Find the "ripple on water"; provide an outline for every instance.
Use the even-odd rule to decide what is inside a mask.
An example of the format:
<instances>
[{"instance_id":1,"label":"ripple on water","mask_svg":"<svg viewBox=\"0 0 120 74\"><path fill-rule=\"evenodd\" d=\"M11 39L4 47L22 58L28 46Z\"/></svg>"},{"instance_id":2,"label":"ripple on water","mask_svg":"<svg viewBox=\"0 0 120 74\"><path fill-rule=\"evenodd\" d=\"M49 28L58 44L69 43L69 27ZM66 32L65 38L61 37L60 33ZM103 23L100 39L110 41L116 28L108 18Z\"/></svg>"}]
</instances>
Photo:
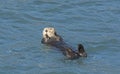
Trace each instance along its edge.
<instances>
[{"instance_id":1,"label":"ripple on water","mask_svg":"<svg viewBox=\"0 0 120 74\"><path fill-rule=\"evenodd\" d=\"M101 74L116 74L120 72L119 69L120 69L119 65L120 59L119 61L119 56L120 32L119 26L120 20L119 22L120 17L119 10L120 7L119 0L102 0L104 1L98 0L91 0L93 1L85 0L57 0L59 1L53 0L12 0L6 1L0 0L0 73L5 74L10 74L8 73L15 74L58 74L62 73L69 74L81 74L79 73L94 74L98 73ZM59 51L53 49L56 49L45 45L41 45L40 41L42 37L42 31L44 27L49 27L47 26L51 26L56 28L58 32L65 40L67 42L72 46L76 46L76 44L81 43L85 46L85 49L88 54L88 58L81 58L77 60L65 60L65 56Z\"/></svg>"}]
</instances>

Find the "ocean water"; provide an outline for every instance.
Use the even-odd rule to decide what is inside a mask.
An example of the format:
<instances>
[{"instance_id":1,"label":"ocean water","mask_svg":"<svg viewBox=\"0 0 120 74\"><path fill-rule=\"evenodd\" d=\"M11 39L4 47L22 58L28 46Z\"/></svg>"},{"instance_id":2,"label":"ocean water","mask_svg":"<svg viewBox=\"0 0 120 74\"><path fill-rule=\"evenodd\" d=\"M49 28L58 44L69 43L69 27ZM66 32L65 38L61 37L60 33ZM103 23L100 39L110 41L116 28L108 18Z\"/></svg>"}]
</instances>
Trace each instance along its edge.
<instances>
[{"instance_id":1,"label":"ocean water","mask_svg":"<svg viewBox=\"0 0 120 74\"><path fill-rule=\"evenodd\" d=\"M0 74L97 74L119 74L120 72L120 0L0 0ZM84 45L85 49L88 54L88 58L80 58L76 60L66 60L64 55L59 51L52 47L41 44L42 34L42 30L46 27L53 27L57 30L58 34L62 36L64 40L65 41L77 49L77 44L79 44L80 43Z\"/></svg>"}]
</instances>

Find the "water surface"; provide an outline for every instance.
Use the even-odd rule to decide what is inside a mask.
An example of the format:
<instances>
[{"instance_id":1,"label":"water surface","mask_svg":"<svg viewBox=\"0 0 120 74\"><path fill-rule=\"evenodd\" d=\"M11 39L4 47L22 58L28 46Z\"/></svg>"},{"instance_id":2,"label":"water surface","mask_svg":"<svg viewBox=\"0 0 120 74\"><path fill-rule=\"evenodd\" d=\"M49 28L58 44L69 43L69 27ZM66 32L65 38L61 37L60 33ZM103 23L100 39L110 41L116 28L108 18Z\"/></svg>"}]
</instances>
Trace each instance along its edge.
<instances>
[{"instance_id":1,"label":"water surface","mask_svg":"<svg viewBox=\"0 0 120 74\"><path fill-rule=\"evenodd\" d=\"M70 0L19 0L0 0L0 74L79 74L83 73L88 74L118 74L120 71L120 60L119 56L120 52L119 47L120 49L120 29L119 25L120 21L120 1L118 0ZM64 57L60 51L54 50L55 48L43 45L40 42L42 38L42 31L44 27L49 27L47 26L54 27L55 27L58 32L64 39L64 40L72 46L77 48L77 43L82 43L85 47L87 54L88 52L88 57L86 58L82 58L75 60L65 60L65 55Z\"/></svg>"}]
</instances>

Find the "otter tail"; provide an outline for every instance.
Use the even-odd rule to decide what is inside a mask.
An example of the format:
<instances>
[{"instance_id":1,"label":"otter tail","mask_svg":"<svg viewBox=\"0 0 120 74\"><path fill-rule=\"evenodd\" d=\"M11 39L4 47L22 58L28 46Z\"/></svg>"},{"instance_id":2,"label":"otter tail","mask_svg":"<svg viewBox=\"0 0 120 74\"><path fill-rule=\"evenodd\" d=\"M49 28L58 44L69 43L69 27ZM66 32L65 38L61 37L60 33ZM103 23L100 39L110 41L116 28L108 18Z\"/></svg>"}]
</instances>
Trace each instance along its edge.
<instances>
[{"instance_id":1,"label":"otter tail","mask_svg":"<svg viewBox=\"0 0 120 74\"><path fill-rule=\"evenodd\" d=\"M83 57L87 57L87 53L86 53L82 44L78 44L78 52L79 56Z\"/></svg>"}]
</instances>

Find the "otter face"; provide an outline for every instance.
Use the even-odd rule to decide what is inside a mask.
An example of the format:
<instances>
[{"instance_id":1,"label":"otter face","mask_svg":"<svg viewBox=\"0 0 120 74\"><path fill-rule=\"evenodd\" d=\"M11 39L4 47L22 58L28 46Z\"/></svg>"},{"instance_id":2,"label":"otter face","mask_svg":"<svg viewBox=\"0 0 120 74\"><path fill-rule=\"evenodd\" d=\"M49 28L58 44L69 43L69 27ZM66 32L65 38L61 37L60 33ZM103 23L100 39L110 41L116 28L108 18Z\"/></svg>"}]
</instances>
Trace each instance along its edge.
<instances>
[{"instance_id":1,"label":"otter face","mask_svg":"<svg viewBox=\"0 0 120 74\"><path fill-rule=\"evenodd\" d=\"M44 28L43 33L43 42L50 43L50 42L59 41L61 40L61 37L58 35L57 34L54 28L50 27L46 27L48 28Z\"/></svg>"},{"instance_id":2,"label":"otter face","mask_svg":"<svg viewBox=\"0 0 120 74\"><path fill-rule=\"evenodd\" d=\"M49 38L54 37L55 37L55 29L51 27L47 28L44 28L43 33L43 38L48 38L45 36L51 37Z\"/></svg>"}]
</instances>

